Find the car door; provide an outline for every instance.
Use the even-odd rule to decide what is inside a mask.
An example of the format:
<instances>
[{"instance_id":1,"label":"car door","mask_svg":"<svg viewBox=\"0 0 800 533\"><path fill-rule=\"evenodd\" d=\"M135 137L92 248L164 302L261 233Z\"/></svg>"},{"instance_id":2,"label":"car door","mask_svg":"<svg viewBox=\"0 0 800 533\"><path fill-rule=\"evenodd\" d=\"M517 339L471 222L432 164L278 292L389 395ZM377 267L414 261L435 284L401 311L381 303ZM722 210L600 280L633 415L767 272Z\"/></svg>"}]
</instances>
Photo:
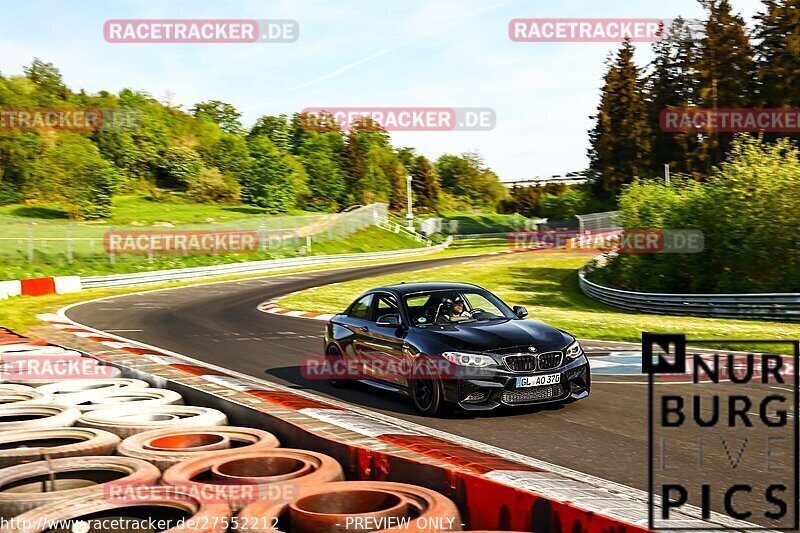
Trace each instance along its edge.
<instances>
[{"instance_id":1,"label":"car door","mask_svg":"<svg viewBox=\"0 0 800 533\"><path fill-rule=\"evenodd\" d=\"M351 332L352 336L351 344L352 346L352 356L355 360L359 369L357 375L348 377L353 378L363 377L363 365L364 357L363 353L365 346L367 346L370 327L373 323L371 319L372 311L372 304L374 296L371 293L363 296L353 304L347 313L347 318L346 325Z\"/></svg>"},{"instance_id":2,"label":"car door","mask_svg":"<svg viewBox=\"0 0 800 533\"><path fill-rule=\"evenodd\" d=\"M406 370L404 366L404 355L403 351L405 332L404 327L388 326L378 326L378 320L382 317L390 314L401 315L397 299L394 295L387 293L375 293L372 303L371 323L368 332L364 334L364 341L361 349L365 371L374 379L396 385L404 386L406 381Z\"/></svg>"}]
</instances>

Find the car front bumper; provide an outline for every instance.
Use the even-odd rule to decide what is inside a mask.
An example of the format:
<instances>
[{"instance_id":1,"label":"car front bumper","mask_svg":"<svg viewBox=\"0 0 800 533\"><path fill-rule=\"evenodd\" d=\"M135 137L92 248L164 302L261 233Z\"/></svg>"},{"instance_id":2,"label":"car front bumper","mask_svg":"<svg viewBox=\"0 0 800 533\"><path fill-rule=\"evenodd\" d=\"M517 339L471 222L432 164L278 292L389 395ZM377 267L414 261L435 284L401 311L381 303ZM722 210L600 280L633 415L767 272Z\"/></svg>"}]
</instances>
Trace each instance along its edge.
<instances>
[{"instance_id":1,"label":"car front bumper","mask_svg":"<svg viewBox=\"0 0 800 533\"><path fill-rule=\"evenodd\" d=\"M445 401L470 411L487 411L502 406L520 406L574 401L587 397L590 391L591 381L589 364L585 354L573 361L553 370L538 372L514 372L499 368L467 369L463 368L455 379L442 379ZM557 373L561 375L560 382L556 384L517 388L517 378L522 377Z\"/></svg>"}]
</instances>

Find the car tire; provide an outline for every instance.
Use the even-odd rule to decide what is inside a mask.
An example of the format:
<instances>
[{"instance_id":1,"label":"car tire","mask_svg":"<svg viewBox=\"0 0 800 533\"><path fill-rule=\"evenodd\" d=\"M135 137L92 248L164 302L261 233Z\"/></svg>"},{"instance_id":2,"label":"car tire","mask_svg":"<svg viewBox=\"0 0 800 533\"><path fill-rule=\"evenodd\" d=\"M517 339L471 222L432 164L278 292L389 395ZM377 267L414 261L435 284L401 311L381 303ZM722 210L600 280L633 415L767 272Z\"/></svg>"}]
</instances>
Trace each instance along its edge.
<instances>
[{"instance_id":1,"label":"car tire","mask_svg":"<svg viewBox=\"0 0 800 533\"><path fill-rule=\"evenodd\" d=\"M333 368L335 368L334 362L338 359L341 360L343 357L341 350L336 345L332 344L326 350L325 358L327 363ZM331 386L335 388L345 388L348 384L346 380L329 378L328 381Z\"/></svg>"},{"instance_id":2,"label":"car tire","mask_svg":"<svg viewBox=\"0 0 800 533\"><path fill-rule=\"evenodd\" d=\"M444 403L442 383L435 365L430 359L424 357L415 359L412 369L412 375L410 381L410 391L413 404L417 411L426 416L433 416L444 411Z\"/></svg>"}]
</instances>

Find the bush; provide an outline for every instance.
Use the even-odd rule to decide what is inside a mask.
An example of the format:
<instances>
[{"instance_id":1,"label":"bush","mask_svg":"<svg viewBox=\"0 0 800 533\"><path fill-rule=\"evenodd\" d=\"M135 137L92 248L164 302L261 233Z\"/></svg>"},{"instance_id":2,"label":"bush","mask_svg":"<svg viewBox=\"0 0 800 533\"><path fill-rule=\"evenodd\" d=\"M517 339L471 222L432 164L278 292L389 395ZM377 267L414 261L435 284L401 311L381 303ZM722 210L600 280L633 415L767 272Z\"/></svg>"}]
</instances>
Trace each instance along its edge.
<instances>
[{"instance_id":1,"label":"bush","mask_svg":"<svg viewBox=\"0 0 800 533\"><path fill-rule=\"evenodd\" d=\"M238 203L241 198L241 190L237 182L232 178L224 176L216 169L202 169L199 174L191 179L188 185L187 196L194 201L201 203L206 202L231 203Z\"/></svg>"},{"instance_id":2,"label":"bush","mask_svg":"<svg viewBox=\"0 0 800 533\"><path fill-rule=\"evenodd\" d=\"M171 147L165 151L162 157L158 174L159 181L159 185L166 187L186 189L198 176L202 169L202 162L199 155L193 149L182 147Z\"/></svg>"},{"instance_id":3,"label":"bush","mask_svg":"<svg viewBox=\"0 0 800 533\"><path fill-rule=\"evenodd\" d=\"M104 218L110 215L111 200L119 175L117 169L103 158L95 145L85 138L76 134L62 134L43 154L32 167L29 180L25 187L27 197L49 202L62 201L70 218L75 220Z\"/></svg>"},{"instance_id":4,"label":"bush","mask_svg":"<svg viewBox=\"0 0 800 533\"><path fill-rule=\"evenodd\" d=\"M785 139L772 144L747 136L739 136L735 142L728 160L715 169L706 185L683 179L669 187L655 182L635 182L624 189L619 201L625 229L699 229L704 233L705 249L699 254L622 254L606 267L593 272L592 279L621 288L644 291L734 293L763 292L800 292L800 247L796 243L800 231L800 161L797 147Z\"/></svg>"}]
</instances>

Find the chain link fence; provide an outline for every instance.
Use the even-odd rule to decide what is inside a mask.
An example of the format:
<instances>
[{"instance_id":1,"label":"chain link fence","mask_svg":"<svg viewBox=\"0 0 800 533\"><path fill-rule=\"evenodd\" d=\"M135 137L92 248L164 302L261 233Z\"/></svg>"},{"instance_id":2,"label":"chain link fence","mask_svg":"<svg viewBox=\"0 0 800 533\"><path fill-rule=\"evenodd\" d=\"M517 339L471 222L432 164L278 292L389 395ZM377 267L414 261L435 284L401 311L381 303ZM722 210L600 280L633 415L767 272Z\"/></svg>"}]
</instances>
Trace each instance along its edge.
<instances>
[{"instance_id":1,"label":"chain link fence","mask_svg":"<svg viewBox=\"0 0 800 533\"><path fill-rule=\"evenodd\" d=\"M177 225L159 222L149 226L126 225L116 226L88 222L78 223L23 222L17 217L0 216L0 260L11 263L111 263L130 261L141 261L141 255L115 253L107 251L105 237L107 233L115 231L164 231L209 232L254 231L258 236L259 251L265 253L287 251L308 251L316 243L341 240L366 227L386 219L388 214L386 204L378 203L351 209L343 213L298 216L252 217L229 222Z\"/></svg>"}]
</instances>

